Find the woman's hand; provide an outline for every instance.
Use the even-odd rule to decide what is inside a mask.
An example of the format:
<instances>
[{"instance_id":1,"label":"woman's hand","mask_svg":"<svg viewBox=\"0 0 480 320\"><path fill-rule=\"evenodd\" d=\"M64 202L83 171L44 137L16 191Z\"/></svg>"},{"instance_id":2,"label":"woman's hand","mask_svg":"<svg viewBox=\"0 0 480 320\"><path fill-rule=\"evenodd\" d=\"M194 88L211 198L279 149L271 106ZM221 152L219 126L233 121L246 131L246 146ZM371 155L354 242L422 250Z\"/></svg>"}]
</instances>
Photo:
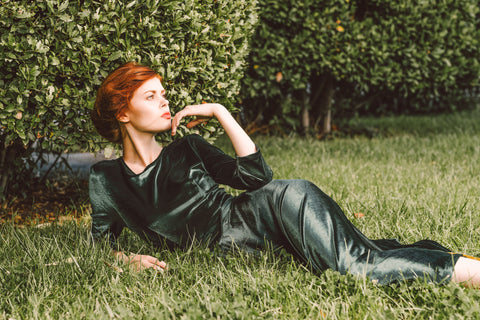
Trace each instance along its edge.
<instances>
[{"instance_id":1,"label":"woman's hand","mask_svg":"<svg viewBox=\"0 0 480 320\"><path fill-rule=\"evenodd\" d=\"M182 110L176 113L172 121L172 135L176 135L176 130L180 123L181 119L187 116L196 116L197 118L187 124L187 128L190 128L203 122L208 121L209 118L215 117L220 123L230 139L237 155L240 156L246 156L255 152L256 152L256 148L253 142L224 106L214 103L205 103L207 104L191 105L187 106Z\"/></svg>"},{"instance_id":2,"label":"woman's hand","mask_svg":"<svg viewBox=\"0 0 480 320\"><path fill-rule=\"evenodd\" d=\"M133 254L127 255L120 251L113 251L113 254L117 259L126 263L135 271L140 271L144 269L151 268L158 271L168 270L168 266L164 261L160 261L156 258L148 255L143 255Z\"/></svg>"},{"instance_id":3,"label":"woman's hand","mask_svg":"<svg viewBox=\"0 0 480 320\"><path fill-rule=\"evenodd\" d=\"M213 103L205 103L207 104L191 105L187 106L183 109L175 114L174 118L172 120L172 136L176 134L176 130L180 123L183 118L189 116L195 116L198 118L187 123L187 128L191 128L199 124L208 120L213 117L217 117L217 114L223 109L227 110L221 105Z\"/></svg>"}]
</instances>

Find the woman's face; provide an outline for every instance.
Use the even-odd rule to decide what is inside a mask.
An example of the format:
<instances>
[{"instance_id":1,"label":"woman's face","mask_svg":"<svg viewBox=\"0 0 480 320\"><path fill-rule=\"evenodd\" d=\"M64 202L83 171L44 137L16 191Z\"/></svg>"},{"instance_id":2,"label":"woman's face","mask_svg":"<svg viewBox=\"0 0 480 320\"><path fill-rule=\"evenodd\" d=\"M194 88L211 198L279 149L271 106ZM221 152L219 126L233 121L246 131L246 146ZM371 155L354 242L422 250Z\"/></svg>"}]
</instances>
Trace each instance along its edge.
<instances>
[{"instance_id":1,"label":"woman's face","mask_svg":"<svg viewBox=\"0 0 480 320\"><path fill-rule=\"evenodd\" d=\"M119 117L119 121L131 127L137 131L154 134L163 131L169 130L171 127L171 115L169 109L169 102L165 96L165 90L163 87L159 78L155 77L144 82L134 93L130 101L129 108Z\"/></svg>"}]
</instances>

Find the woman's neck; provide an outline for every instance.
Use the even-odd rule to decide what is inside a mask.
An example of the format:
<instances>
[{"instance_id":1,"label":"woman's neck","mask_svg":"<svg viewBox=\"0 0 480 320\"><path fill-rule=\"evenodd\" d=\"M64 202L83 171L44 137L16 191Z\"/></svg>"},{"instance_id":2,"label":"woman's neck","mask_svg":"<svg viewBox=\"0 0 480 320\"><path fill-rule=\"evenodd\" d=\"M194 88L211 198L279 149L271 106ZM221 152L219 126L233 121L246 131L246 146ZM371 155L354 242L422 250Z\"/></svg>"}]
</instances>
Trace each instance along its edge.
<instances>
[{"instance_id":1,"label":"woman's neck","mask_svg":"<svg viewBox=\"0 0 480 320\"><path fill-rule=\"evenodd\" d=\"M163 147L155 140L155 136L153 135L136 136L134 137L126 133L123 140L123 160L132 171L137 174L143 172L145 168L155 160L159 155Z\"/></svg>"}]
</instances>

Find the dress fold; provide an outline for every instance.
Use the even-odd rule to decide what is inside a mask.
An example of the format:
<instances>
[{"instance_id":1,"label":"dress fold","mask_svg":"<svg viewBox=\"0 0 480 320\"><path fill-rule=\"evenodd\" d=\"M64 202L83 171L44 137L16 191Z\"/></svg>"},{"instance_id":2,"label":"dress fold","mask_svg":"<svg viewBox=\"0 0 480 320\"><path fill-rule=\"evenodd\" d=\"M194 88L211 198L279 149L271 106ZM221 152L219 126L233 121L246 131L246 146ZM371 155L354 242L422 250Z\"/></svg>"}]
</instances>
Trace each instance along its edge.
<instances>
[{"instance_id":1,"label":"dress fold","mask_svg":"<svg viewBox=\"0 0 480 320\"><path fill-rule=\"evenodd\" d=\"M450 279L456 262L461 255L452 253L446 248L432 240L424 240L408 245L403 245L394 239L370 240L357 229L346 217L341 209L334 201L311 182L303 180L275 180L261 188L241 195L233 199L230 220L237 223L224 225L220 245L228 250L233 241L236 246L251 251L265 248L265 242L271 242L274 249L284 248L291 253L302 262L311 264L314 269L321 272L327 269L332 269L344 274L348 273L370 277L373 281L383 284L403 280L412 280L420 276L434 282L442 282ZM274 203L273 207L269 205L262 206L263 203Z\"/></svg>"}]
</instances>

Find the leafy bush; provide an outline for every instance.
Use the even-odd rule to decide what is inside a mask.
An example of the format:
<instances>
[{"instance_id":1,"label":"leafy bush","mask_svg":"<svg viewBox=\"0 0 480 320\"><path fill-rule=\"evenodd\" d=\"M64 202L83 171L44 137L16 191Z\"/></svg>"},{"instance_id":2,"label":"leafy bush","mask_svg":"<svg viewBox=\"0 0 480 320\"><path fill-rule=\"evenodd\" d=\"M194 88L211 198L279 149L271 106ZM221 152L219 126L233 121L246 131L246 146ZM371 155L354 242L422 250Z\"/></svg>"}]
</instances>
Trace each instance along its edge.
<instances>
[{"instance_id":1,"label":"leafy bush","mask_svg":"<svg viewBox=\"0 0 480 320\"><path fill-rule=\"evenodd\" d=\"M265 120L300 128L300 114L304 117L304 127L316 123L321 126L317 119L327 118L331 102L336 110L350 110L361 107L369 111L436 111L442 108L452 109L459 106L458 99L468 97L468 94L478 94L480 70L480 18L478 0L414 1L399 1L377 0L362 1L318 0L297 1L287 0L260 0L259 4L260 10L260 23L253 39L249 62L248 76L243 79L242 95L246 111L252 117L260 112ZM314 117L308 122L309 115Z\"/></svg>"},{"instance_id":2,"label":"leafy bush","mask_svg":"<svg viewBox=\"0 0 480 320\"><path fill-rule=\"evenodd\" d=\"M95 98L95 92L104 77L115 68L126 61L136 61L150 66L160 72L164 78L171 106L174 111L188 104L212 101L223 103L229 108L233 108L232 103L238 91L238 81L241 76L244 58L247 53L248 35L252 30L255 23L255 1L237 1L219 0L213 1L191 0L73 1L50 0L36 1L13 1L3 0L0 7L0 46L0 127L1 163L0 199L4 196L7 184L12 192L19 183L19 169L33 168L20 161L21 156L29 159L34 150L61 152L73 147L97 152L102 144L100 138L95 134L88 115ZM203 134L208 136L217 132L216 124L203 127Z\"/></svg>"}]
</instances>

